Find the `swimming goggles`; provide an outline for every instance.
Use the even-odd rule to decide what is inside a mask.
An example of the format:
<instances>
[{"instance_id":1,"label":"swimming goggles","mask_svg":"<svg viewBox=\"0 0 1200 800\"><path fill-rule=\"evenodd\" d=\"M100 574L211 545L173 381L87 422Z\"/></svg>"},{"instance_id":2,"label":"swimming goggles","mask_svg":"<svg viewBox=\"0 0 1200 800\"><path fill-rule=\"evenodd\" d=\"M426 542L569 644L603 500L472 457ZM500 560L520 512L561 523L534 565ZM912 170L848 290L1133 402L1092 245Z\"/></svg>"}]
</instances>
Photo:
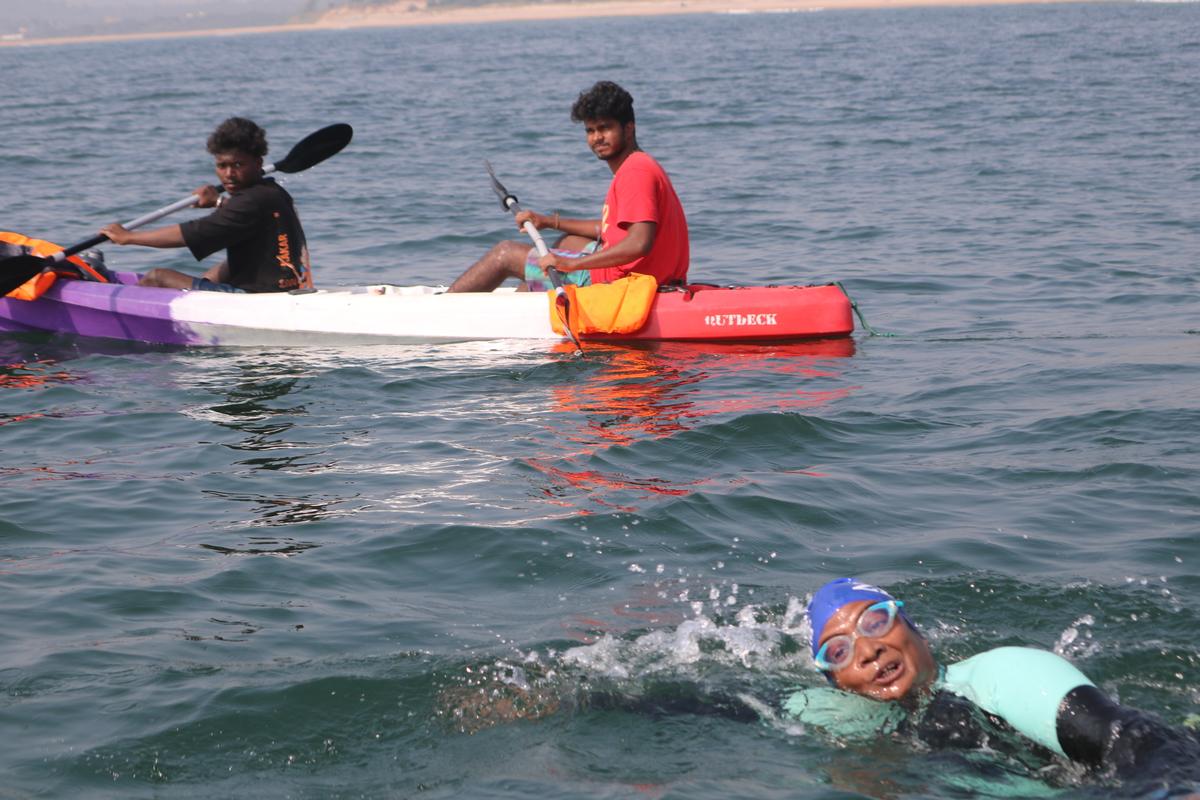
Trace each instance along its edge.
<instances>
[{"instance_id":1,"label":"swimming goggles","mask_svg":"<svg viewBox=\"0 0 1200 800\"><path fill-rule=\"evenodd\" d=\"M815 655L815 662L818 669L824 672L838 671L850 665L853 659L855 644L858 637L877 638L887 635L894 626L899 609L904 605L902 601L892 599L878 602L865 608L858 618L855 632L849 635L843 634L832 637L823 644Z\"/></svg>"}]
</instances>

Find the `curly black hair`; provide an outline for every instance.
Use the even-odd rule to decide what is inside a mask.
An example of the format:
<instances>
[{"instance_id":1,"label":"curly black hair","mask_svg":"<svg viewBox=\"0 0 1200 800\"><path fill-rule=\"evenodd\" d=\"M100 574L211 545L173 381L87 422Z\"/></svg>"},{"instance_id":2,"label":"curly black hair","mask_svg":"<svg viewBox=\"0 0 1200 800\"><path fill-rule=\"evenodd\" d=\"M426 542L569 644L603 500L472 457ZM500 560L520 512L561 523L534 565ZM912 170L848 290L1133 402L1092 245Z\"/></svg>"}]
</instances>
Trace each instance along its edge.
<instances>
[{"instance_id":1,"label":"curly black hair","mask_svg":"<svg viewBox=\"0 0 1200 800\"><path fill-rule=\"evenodd\" d=\"M571 120L580 124L588 120L613 119L622 124L635 122L632 96L619 85L610 81L599 81L588 90L581 93L573 105L571 112Z\"/></svg>"},{"instance_id":2,"label":"curly black hair","mask_svg":"<svg viewBox=\"0 0 1200 800\"><path fill-rule=\"evenodd\" d=\"M240 151L256 157L265 157L269 151L265 131L251 120L239 117L230 117L220 124L207 139L207 150L212 155Z\"/></svg>"}]
</instances>

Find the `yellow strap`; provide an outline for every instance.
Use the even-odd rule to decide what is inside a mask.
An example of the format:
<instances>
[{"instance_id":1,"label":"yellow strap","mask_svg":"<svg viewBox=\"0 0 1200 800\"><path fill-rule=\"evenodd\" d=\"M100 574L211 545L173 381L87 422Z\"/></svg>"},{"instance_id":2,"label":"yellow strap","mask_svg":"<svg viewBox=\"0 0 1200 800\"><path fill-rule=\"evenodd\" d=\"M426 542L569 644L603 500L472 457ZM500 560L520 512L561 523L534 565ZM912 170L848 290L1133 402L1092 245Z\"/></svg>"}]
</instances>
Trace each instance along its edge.
<instances>
[{"instance_id":1,"label":"yellow strap","mask_svg":"<svg viewBox=\"0 0 1200 800\"><path fill-rule=\"evenodd\" d=\"M653 276L635 273L611 282L582 287L568 285L564 287L570 306L569 323L572 331L579 335L595 333L631 333L640 329L648 318L657 290L657 283ZM550 318L553 330L560 335L566 335L557 309L555 291L548 291Z\"/></svg>"}]
</instances>

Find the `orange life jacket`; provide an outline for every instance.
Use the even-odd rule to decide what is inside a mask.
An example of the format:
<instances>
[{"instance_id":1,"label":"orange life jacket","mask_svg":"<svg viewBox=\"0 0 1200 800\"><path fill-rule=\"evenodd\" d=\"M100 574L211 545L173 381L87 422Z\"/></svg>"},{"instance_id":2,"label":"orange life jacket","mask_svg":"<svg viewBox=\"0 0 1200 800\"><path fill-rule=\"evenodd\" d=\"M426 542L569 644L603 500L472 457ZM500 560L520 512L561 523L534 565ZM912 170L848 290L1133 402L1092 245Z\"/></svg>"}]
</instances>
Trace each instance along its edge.
<instances>
[{"instance_id":1,"label":"orange life jacket","mask_svg":"<svg viewBox=\"0 0 1200 800\"><path fill-rule=\"evenodd\" d=\"M70 263L70 267L60 261L53 269L39 273L8 293L7 297L24 300L35 300L53 285L60 276L73 279L80 277L80 271L85 272L96 280L102 282L107 282L106 278L98 273L88 264L77 256L71 256L64 260ZM25 254L48 257L62 251L63 247L48 241L30 238L17 233L0 231L0 244L6 244L19 249Z\"/></svg>"},{"instance_id":2,"label":"orange life jacket","mask_svg":"<svg viewBox=\"0 0 1200 800\"><path fill-rule=\"evenodd\" d=\"M631 333L641 328L647 320L657 292L657 282L653 276L631 273L625 277L610 282L581 287L571 285L563 286L569 301L569 324L571 331L578 335L593 333ZM560 314L557 309L555 291L548 291L552 329L557 333L565 334Z\"/></svg>"}]
</instances>

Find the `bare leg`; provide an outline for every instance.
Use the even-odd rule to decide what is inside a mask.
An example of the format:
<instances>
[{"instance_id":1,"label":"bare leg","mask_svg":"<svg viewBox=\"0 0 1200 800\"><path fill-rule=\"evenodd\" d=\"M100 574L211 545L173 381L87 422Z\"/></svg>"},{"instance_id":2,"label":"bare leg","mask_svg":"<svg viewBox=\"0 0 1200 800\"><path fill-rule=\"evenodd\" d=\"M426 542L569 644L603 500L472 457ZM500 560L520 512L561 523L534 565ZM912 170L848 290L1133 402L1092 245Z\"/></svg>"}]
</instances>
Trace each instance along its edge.
<instances>
[{"instance_id":1,"label":"bare leg","mask_svg":"<svg viewBox=\"0 0 1200 800\"><path fill-rule=\"evenodd\" d=\"M142 286L179 289L191 289L193 277L189 275L167 268L154 268L147 272L140 280L138 285Z\"/></svg>"},{"instance_id":2,"label":"bare leg","mask_svg":"<svg viewBox=\"0 0 1200 800\"><path fill-rule=\"evenodd\" d=\"M449 286L448 292L489 292L497 288L508 278L523 278L525 261L531 248L528 244L509 240L498 243L482 258L470 267Z\"/></svg>"}]
</instances>

